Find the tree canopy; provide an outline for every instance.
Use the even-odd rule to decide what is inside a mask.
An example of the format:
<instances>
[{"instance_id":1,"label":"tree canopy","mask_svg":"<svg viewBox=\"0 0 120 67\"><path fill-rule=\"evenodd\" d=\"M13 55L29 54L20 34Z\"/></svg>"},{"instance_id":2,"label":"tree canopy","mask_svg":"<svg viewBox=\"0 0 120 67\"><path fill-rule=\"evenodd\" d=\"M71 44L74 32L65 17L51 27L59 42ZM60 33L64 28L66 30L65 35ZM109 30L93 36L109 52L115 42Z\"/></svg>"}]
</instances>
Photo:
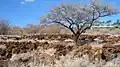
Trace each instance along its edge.
<instances>
[{"instance_id":1,"label":"tree canopy","mask_svg":"<svg viewBox=\"0 0 120 67\"><path fill-rule=\"evenodd\" d=\"M62 4L51 10L51 13L48 14L41 19L41 24L42 22L45 23L49 24L52 23L57 23L63 26L71 31L75 36L77 40L81 33L85 32L85 30L90 28L94 22L103 17L109 16L120 13L118 11L118 10L108 5L104 5L97 1L93 1L88 5L84 4L86 5L80 4L81 5L76 4L78 5L74 4Z\"/></svg>"}]
</instances>

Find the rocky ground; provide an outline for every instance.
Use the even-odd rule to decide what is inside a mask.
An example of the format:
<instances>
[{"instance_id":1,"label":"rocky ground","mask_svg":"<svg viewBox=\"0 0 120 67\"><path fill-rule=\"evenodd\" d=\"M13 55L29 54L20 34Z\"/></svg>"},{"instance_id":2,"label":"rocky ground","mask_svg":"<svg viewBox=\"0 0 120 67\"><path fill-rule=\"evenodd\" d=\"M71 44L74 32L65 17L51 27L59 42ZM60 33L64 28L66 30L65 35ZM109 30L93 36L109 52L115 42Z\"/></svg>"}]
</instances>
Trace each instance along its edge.
<instances>
[{"instance_id":1,"label":"rocky ground","mask_svg":"<svg viewBox=\"0 0 120 67\"><path fill-rule=\"evenodd\" d=\"M113 60L118 62L119 63L115 66L114 67L120 67L120 36L118 35L92 35L84 34L80 36L79 45L75 45L74 38L74 36L72 35L64 34L54 34L46 35L48 34L45 34L41 35L25 35L21 36L9 35L3 36L2 34L0 37L0 65L6 67L45 67L43 66L53 67L89 67L90 64L91 66L92 67L100 67L100 65L103 67L109 62L109 61L113 61ZM76 64L79 62L79 64L84 64L82 63L86 61L86 64L84 65L74 66ZM96 59L98 62L98 66L94 66ZM64 63L68 63L67 61L69 61L69 62L68 66ZM113 67L112 65L110 66L107 67ZM93 66L91 64L92 62ZM101 62L102 60L102 64ZM104 64L103 62L104 60ZM73 64L74 64L73 66L72 65ZM103 64L104 66L102 66ZM87 58L89 59L86 59ZM91 62L88 62L89 61ZM62 65L59 65L60 64Z\"/></svg>"}]
</instances>

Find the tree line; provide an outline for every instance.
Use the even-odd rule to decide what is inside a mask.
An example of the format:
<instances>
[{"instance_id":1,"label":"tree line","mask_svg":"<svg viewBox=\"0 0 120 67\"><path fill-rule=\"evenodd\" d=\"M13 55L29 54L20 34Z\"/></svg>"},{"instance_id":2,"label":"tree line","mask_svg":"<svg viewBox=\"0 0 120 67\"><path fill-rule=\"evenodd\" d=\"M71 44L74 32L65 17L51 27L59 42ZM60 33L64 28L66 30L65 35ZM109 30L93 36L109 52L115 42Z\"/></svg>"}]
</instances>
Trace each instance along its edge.
<instances>
[{"instance_id":1,"label":"tree line","mask_svg":"<svg viewBox=\"0 0 120 67\"><path fill-rule=\"evenodd\" d=\"M116 22L112 22L112 20L109 20L105 22L106 21L97 21L92 25L95 26L109 26L120 27L120 20L118 19L117 18Z\"/></svg>"},{"instance_id":2,"label":"tree line","mask_svg":"<svg viewBox=\"0 0 120 67\"><path fill-rule=\"evenodd\" d=\"M34 24L28 24L24 28L22 28L18 26L12 26L12 25L10 25L9 21L6 20L2 20L0 21L0 35L22 35L22 34L36 34L36 33L42 33L40 32L42 28L45 28L46 27L39 24L38 25L34 25ZM94 23L92 26L115 26L115 28L119 28L120 27L120 20L118 19L116 20L116 22L113 23L111 23L112 21L110 20L107 21L106 23L105 21L98 21ZM55 25L53 25L52 27L55 26L55 29L56 27L59 27L59 31L60 29L65 29L61 27L58 25L55 24ZM109 22L108 21L109 21ZM56 29L57 30L57 29Z\"/></svg>"}]
</instances>

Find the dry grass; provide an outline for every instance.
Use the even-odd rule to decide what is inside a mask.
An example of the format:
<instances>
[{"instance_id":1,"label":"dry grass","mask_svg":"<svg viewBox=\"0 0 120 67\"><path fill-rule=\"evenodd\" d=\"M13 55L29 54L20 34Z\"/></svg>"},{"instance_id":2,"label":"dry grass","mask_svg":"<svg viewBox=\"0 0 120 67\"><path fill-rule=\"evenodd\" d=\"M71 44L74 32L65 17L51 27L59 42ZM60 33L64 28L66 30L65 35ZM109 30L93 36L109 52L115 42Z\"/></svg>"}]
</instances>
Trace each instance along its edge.
<instances>
[{"instance_id":1,"label":"dry grass","mask_svg":"<svg viewBox=\"0 0 120 67\"><path fill-rule=\"evenodd\" d=\"M119 35L120 34L120 30L116 28L107 28L109 29L105 28L100 28L102 29L95 29L87 30L86 33L93 34L106 34Z\"/></svg>"},{"instance_id":2,"label":"dry grass","mask_svg":"<svg viewBox=\"0 0 120 67\"><path fill-rule=\"evenodd\" d=\"M67 38L63 40L64 41L53 39L55 40L50 39L52 40L37 40L27 39L19 40L14 40L16 44L16 41L19 42L21 42L17 44L20 45L20 48L22 47L21 45L25 46L29 44L31 45L29 46L32 47L32 44L36 42L33 41L37 41L37 44L40 45L36 47L39 47L30 51L25 50L28 52L26 52L12 53L12 57L8 58L10 59L8 62L8 66L11 67L120 67L120 57L116 58L115 58L112 60L106 62L106 61L99 59L96 58L99 57L101 58L101 49L103 44L101 38L94 38L95 42L88 43L90 44L88 45L89 44L85 44L82 46L77 46L71 43L74 43L72 39L69 39ZM110 44L112 40L114 44L111 45L118 44L118 46L120 42L119 41L116 37L111 36L107 39L111 38L113 39L109 40L109 42ZM4 46L6 45L1 45L0 48L4 50L8 48L8 47ZM9 43L8 41L12 41L9 39L5 41ZM28 42L30 41L32 42L28 43L25 45L26 42ZM41 44L39 43L38 43L39 41L44 43ZM23 41L25 41L25 43L21 43ZM89 60L92 59L92 58L94 57L94 59L93 60ZM64 44L60 44L63 42L64 42ZM4 64L6 65L7 63L5 62ZM60 56L63 55L64 55L65 53L65 56ZM11 44L9 45L13 45L15 44ZM10 52L6 53L6 56L8 53ZM90 40L92 38L91 36ZM47 41L47 44L44 44L46 43ZM13 47L10 48L13 49ZM88 38L90 37L85 37ZM19 49L19 48L15 48L18 49ZM22 48L21 51L23 50ZM17 47L19 47L18 45ZM25 47L24 49L26 49ZM32 48L28 48L30 49ZM116 47L115 49L117 49ZM109 57L108 55L107 57ZM1 61L0 63L1 65ZM70 46L72 47L69 47ZM71 49L73 50L70 50Z\"/></svg>"},{"instance_id":3,"label":"dry grass","mask_svg":"<svg viewBox=\"0 0 120 67\"><path fill-rule=\"evenodd\" d=\"M63 56L60 57L60 60L54 60L55 62L54 66L53 64L52 64L47 60L40 59L39 56L37 56L36 52L29 52L31 53L26 53L15 55L12 56L11 61L9 61L9 67L120 67L120 58L114 59L111 61L106 62L102 60L100 61L99 62L96 58L96 60L91 62L90 60L89 62L89 59L87 55L85 55L85 56L80 58L74 57L74 58L69 55ZM116 62L117 60L117 64Z\"/></svg>"}]
</instances>

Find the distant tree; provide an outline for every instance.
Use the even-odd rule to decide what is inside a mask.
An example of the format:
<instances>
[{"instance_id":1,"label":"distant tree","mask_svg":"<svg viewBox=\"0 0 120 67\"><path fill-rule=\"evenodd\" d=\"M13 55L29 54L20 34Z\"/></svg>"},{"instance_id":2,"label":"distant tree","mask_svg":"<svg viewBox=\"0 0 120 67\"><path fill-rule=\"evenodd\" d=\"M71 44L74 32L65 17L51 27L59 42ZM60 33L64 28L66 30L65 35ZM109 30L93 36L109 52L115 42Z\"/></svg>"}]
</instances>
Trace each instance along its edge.
<instances>
[{"instance_id":1,"label":"distant tree","mask_svg":"<svg viewBox=\"0 0 120 67\"><path fill-rule=\"evenodd\" d=\"M20 27L16 26L12 26L10 29L10 33L8 34L15 35L23 35L24 33L23 29Z\"/></svg>"},{"instance_id":2,"label":"distant tree","mask_svg":"<svg viewBox=\"0 0 120 67\"><path fill-rule=\"evenodd\" d=\"M111 7L108 5L103 5L99 3L101 2L95 1L91 2L88 6L86 5L79 5L67 4L63 4L51 10L51 13L50 13L42 18L41 20L41 24L42 22L48 24L52 23L56 23L61 25L68 29L74 34L75 38L76 45L77 43L78 45L78 40L81 34L91 27L93 23L99 19L99 18L113 15L118 13L117 9L115 9Z\"/></svg>"},{"instance_id":3,"label":"distant tree","mask_svg":"<svg viewBox=\"0 0 120 67\"><path fill-rule=\"evenodd\" d=\"M111 24L116 27L120 27L120 20L118 18L117 21L115 23Z\"/></svg>"},{"instance_id":4,"label":"distant tree","mask_svg":"<svg viewBox=\"0 0 120 67\"><path fill-rule=\"evenodd\" d=\"M91 25L96 26L100 26L100 22L98 21L95 22Z\"/></svg>"},{"instance_id":5,"label":"distant tree","mask_svg":"<svg viewBox=\"0 0 120 67\"><path fill-rule=\"evenodd\" d=\"M95 26L105 26L107 24L103 21L97 21L92 24Z\"/></svg>"},{"instance_id":6,"label":"distant tree","mask_svg":"<svg viewBox=\"0 0 120 67\"><path fill-rule=\"evenodd\" d=\"M10 23L6 20L0 20L0 35L5 35L9 34L10 27Z\"/></svg>"},{"instance_id":7,"label":"distant tree","mask_svg":"<svg viewBox=\"0 0 120 67\"><path fill-rule=\"evenodd\" d=\"M106 26L110 26L112 21L110 20L109 19L106 23Z\"/></svg>"},{"instance_id":8,"label":"distant tree","mask_svg":"<svg viewBox=\"0 0 120 67\"><path fill-rule=\"evenodd\" d=\"M39 33L39 31L41 27L38 25L29 24L25 26L27 27L24 28L24 31L28 34L35 34Z\"/></svg>"},{"instance_id":9,"label":"distant tree","mask_svg":"<svg viewBox=\"0 0 120 67\"><path fill-rule=\"evenodd\" d=\"M96 26L105 26L107 24L103 21L96 21L91 25Z\"/></svg>"},{"instance_id":10,"label":"distant tree","mask_svg":"<svg viewBox=\"0 0 120 67\"><path fill-rule=\"evenodd\" d=\"M47 33L48 34L53 34L60 33L63 27L62 27L58 24L51 24L51 25L44 27L41 28L40 31L41 34Z\"/></svg>"}]
</instances>

